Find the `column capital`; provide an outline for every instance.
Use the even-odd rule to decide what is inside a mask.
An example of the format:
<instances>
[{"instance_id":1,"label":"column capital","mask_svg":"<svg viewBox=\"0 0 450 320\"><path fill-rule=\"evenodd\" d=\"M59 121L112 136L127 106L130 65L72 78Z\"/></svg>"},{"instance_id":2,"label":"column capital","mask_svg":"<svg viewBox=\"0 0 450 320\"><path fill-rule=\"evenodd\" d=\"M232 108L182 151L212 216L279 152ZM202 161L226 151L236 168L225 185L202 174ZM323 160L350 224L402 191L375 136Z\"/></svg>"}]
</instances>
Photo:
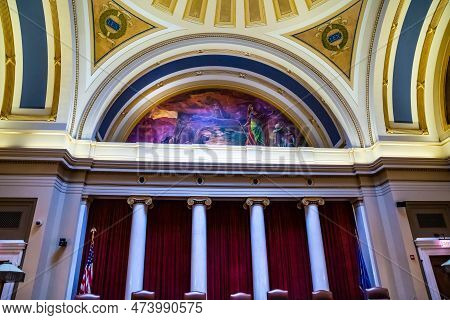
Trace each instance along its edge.
<instances>
[{"instance_id":1,"label":"column capital","mask_svg":"<svg viewBox=\"0 0 450 320\"><path fill-rule=\"evenodd\" d=\"M212 203L212 201L209 197L205 197L199 196L201 197L191 197L187 199L188 208L191 209L192 207L193 206L199 204L206 206L207 209L209 209Z\"/></svg>"},{"instance_id":2,"label":"column capital","mask_svg":"<svg viewBox=\"0 0 450 320\"><path fill-rule=\"evenodd\" d=\"M244 206L244 209L250 208L252 206L256 204L259 204L265 206L263 207L267 207L270 203L270 200L267 198L247 198L243 206Z\"/></svg>"},{"instance_id":3,"label":"column capital","mask_svg":"<svg viewBox=\"0 0 450 320\"><path fill-rule=\"evenodd\" d=\"M86 204L90 204L92 202L92 198L88 195L84 195L84 193L81 197L81 201L87 202L86 203Z\"/></svg>"},{"instance_id":4,"label":"column capital","mask_svg":"<svg viewBox=\"0 0 450 320\"><path fill-rule=\"evenodd\" d=\"M127 199L127 203L131 206L129 207L133 207L133 205L139 203L147 205L150 208L154 207L153 206L153 202L151 197L139 196L132 196Z\"/></svg>"},{"instance_id":5,"label":"column capital","mask_svg":"<svg viewBox=\"0 0 450 320\"><path fill-rule=\"evenodd\" d=\"M352 205L356 208L360 206L364 205L363 199L359 198L356 199L352 201Z\"/></svg>"},{"instance_id":6,"label":"column capital","mask_svg":"<svg viewBox=\"0 0 450 320\"><path fill-rule=\"evenodd\" d=\"M304 198L298 203L297 207L300 209L301 209L303 204L303 206L316 205L324 205L325 202L323 198L315 197L309 197L308 198Z\"/></svg>"}]
</instances>

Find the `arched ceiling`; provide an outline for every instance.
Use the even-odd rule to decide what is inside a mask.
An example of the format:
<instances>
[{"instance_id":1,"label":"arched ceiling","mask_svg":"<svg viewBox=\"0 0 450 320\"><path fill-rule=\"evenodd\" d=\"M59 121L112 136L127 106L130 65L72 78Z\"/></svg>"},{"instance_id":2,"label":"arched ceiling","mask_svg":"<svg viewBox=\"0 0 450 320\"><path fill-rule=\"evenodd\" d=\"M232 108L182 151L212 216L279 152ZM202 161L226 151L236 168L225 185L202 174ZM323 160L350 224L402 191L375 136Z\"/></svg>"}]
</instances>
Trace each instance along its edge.
<instances>
[{"instance_id":1,"label":"arched ceiling","mask_svg":"<svg viewBox=\"0 0 450 320\"><path fill-rule=\"evenodd\" d=\"M335 1L331 0L274 0L269 2L261 0L190 0L184 1L164 0L145 1L137 0L88 0L91 25L91 34L93 71L120 49L130 45L149 34L156 38L166 33L177 34L210 33L228 33L250 35L256 38L276 37L282 41L303 49L310 50L336 71L351 85L353 73L352 64L360 26L366 5L366 1L362 0Z\"/></svg>"},{"instance_id":2,"label":"arched ceiling","mask_svg":"<svg viewBox=\"0 0 450 320\"><path fill-rule=\"evenodd\" d=\"M0 47L1 83L6 84L0 89L1 103L0 128L44 128L54 130L65 130L74 138L91 140L100 133L102 140L109 129L97 131L109 121L113 127L134 112L144 112L163 95L172 95L174 83L181 85L180 78L204 87L205 81L214 82L213 75L227 75L227 83L248 91L251 85L258 94L265 92L268 99L302 114L303 124L315 126L324 146L338 146L345 140L348 146L369 146L380 140L400 140L435 141L449 136L444 95L445 72L439 66L448 63L448 37L450 10L449 0L398 1L372 0L95 0L37 0L30 6L26 0L0 0ZM235 57L273 68L305 89L305 95L297 93L286 82L241 66L201 64L195 67L181 66L170 75L155 75L159 67L194 57L206 61L213 54L232 61ZM119 98L150 73L156 82L147 83L111 114ZM129 105L138 105L136 98L149 88L155 88L155 92L146 96L145 107L130 110ZM318 107L306 100L309 96L316 98ZM330 135L331 131L339 132L339 140ZM316 113L319 109L325 111L325 116Z\"/></svg>"}]
</instances>

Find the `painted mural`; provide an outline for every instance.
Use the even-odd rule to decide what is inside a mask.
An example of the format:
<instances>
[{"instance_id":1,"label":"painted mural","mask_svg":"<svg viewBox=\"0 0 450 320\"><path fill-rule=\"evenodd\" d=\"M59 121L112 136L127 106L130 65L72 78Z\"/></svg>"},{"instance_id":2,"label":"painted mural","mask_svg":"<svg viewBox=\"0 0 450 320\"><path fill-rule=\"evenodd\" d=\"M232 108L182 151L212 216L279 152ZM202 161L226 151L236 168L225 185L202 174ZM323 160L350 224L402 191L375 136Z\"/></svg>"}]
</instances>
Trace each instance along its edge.
<instances>
[{"instance_id":1,"label":"painted mural","mask_svg":"<svg viewBox=\"0 0 450 320\"><path fill-rule=\"evenodd\" d=\"M250 145L285 147L292 147L307 146L306 140L291 121L272 105L256 97L233 90L221 89L201 90L180 94L153 108L135 127L128 138L127 142L141 142L171 144L198 144L221 145L235 145L239 146Z\"/></svg>"}]
</instances>

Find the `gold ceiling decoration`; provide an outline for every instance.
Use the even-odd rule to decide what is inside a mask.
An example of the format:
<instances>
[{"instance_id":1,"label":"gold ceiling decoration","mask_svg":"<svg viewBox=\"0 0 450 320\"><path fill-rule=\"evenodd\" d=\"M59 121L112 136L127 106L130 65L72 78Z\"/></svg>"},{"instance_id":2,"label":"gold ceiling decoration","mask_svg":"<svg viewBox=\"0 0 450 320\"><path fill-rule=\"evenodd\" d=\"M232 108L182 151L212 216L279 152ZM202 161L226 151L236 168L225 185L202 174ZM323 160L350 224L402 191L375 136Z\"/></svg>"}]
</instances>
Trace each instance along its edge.
<instances>
[{"instance_id":1,"label":"gold ceiling decoration","mask_svg":"<svg viewBox=\"0 0 450 320\"><path fill-rule=\"evenodd\" d=\"M91 10L91 17L93 25L93 55L94 67L97 67L104 58L123 47L125 43L129 43L149 34L162 30L162 26L145 18L137 13L115 1L109 0L90 0Z\"/></svg>"},{"instance_id":2,"label":"gold ceiling decoration","mask_svg":"<svg viewBox=\"0 0 450 320\"><path fill-rule=\"evenodd\" d=\"M215 23L216 26L233 27L236 25L236 0L217 0L216 6Z\"/></svg>"},{"instance_id":3,"label":"gold ceiling decoration","mask_svg":"<svg viewBox=\"0 0 450 320\"><path fill-rule=\"evenodd\" d=\"M337 13L312 27L305 29L297 30L284 35L302 45L306 45L325 59L343 75L346 80L351 82L352 78L352 64L354 48L356 45L357 37L359 30L360 19L366 2L365 0L354 1Z\"/></svg>"},{"instance_id":4,"label":"gold ceiling decoration","mask_svg":"<svg viewBox=\"0 0 450 320\"><path fill-rule=\"evenodd\" d=\"M325 2L327 0L306 0L306 2L308 9L311 9Z\"/></svg>"},{"instance_id":5,"label":"gold ceiling decoration","mask_svg":"<svg viewBox=\"0 0 450 320\"><path fill-rule=\"evenodd\" d=\"M273 3L277 20L279 21L293 17L298 15L297 6L296 8L295 1L293 0L273 0Z\"/></svg>"},{"instance_id":6,"label":"gold ceiling decoration","mask_svg":"<svg viewBox=\"0 0 450 320\"><path fill-rule=\"evenodd\" d=\"M281 21L295 17L299 15L296 0L272 0L272 3L269 7L264 0L238 0L238 3L234 0L187 0L183 1L171 0L151 0L152 6L170 14L174 14L178 4L183 7L183 20L201 24L205 23L205 17L207 14L207 10L216 10L210 14L215 14L214 23L216 27L236 27L236 16L242 16L236 12L238 4L243 4L244 14L242 14L246 27L261 26L267 25L267 19L266 10L273 10L277 21ZM306 7L310 10L327 1L328 0L303 0ZM208 3L212 4L208 7Z\"/></svg>"},{"instance_id":7,"label":"gold ceiling decoration","mask_svg":"<svg viewBox=\"0 0 450 320\"><path fill-rule=\"evenodd\" d=\"M175 9L176 3L177 5L177 0L153 0L152 5L159 9L166 11L170 13L173 13Z\"/></svg>"},{"instance_id":8,"label":"gold ceiling decoration","mask_svg":"<svg viewBox=\"0 0 450 320\"><path fill-rule=\"evenodd\" d=\"M245 23L246 27L253 26L265 25L266 23L266 17L264 4L263 0L245 0L244 5L245 3Z\"/></svg>"},{"instance_id":9,"label":"gold ceiling decoration","mask_svg":"<svg viewBox=\"0 0 450 320\"><path fill-rule=\"evenodd\" d=\"M185 9L184 18L186 20L199 23L204 23L204 22L208 0L188 0L188 2Z\"/></svg>"},{"instance_id":10,"label":"gold ceiling decoration","mask_svg":"<svg viewBox=\"0 0 450 320\"><path fill-rule=\"evenodd\" d=\"M3 69L5 74L3 99L1 109L0 119L7 119L11 112L12 108L13 99L15 82L15 72L16 62L13 30L11 18L8 4L7 0L0 0L0 19L2 26L4 42L5 52L5 64Z\"/></svg>"}]
</instances>

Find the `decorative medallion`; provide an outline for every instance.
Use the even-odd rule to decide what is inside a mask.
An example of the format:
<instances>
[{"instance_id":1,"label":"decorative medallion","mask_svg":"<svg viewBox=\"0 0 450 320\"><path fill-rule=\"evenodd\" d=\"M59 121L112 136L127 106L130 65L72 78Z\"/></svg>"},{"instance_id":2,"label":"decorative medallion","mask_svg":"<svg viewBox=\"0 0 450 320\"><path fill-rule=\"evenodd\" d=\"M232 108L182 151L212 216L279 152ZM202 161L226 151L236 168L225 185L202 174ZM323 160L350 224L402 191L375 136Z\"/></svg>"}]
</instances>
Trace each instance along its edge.
<instances>
[{"instance_id":1,"label":"decorative medallion","mask_svg":"<svg viewBox=\"0 0 450 320\"><path fill-rule=\"evenodd\" d=\"M131 17L126 13L110 7L109 5L105 5L99 19L100 31L98 34L101 37L107 39L114 45L115 43L114 39L118 39L124 35L127 29L128 25L132 26ZM112 2L110 5L113 6Z\"/></svg>"},{"instance_id":2,"label":"decorative medallion","mask_svg":"<svg viewBox=\"0 0 450 320\"><path fill-rule=\"evenodd\" d=\"M365 4L365 0L358 0L351 3L335 15L316 25L307 29L298 30L285 35L289 38L302 45L306 45L323 57L341 73L344 75L347 80L351 80L352 72L352 64L353 54L358 32L359 32L360 17L363 11Z\"/></svg>"},{"instance_id":3,"label":"decorative medallion","mask_svg":"<svg viewBox=\"0 0 450 320\"><path fill-rule=\"evenodd\" d=\"M164 28L154 22L150 21L115 1L109 0L91 0L91 13L94 26L93 27L94 66L97 66L107 56L119 49L123 47L125 43L129 43L143 36L163 29Z\"/></svg>"},{"instance_id":4,"label":"decorative medallion","mask_svg":"<svg viewBox=\"0 0 450 320\"><path fill-rule=\"evenodd\" d=\"M323 46L328 50L333 51L332 55L337 54L349 49L348 42L349 37L348 32L346 25L349 22L341 17L338 17L330 22L328 25L324 25L318 28L318 33L316 33L316 37L320 37L322 41Z\"/></svg>"}]
</instances>

